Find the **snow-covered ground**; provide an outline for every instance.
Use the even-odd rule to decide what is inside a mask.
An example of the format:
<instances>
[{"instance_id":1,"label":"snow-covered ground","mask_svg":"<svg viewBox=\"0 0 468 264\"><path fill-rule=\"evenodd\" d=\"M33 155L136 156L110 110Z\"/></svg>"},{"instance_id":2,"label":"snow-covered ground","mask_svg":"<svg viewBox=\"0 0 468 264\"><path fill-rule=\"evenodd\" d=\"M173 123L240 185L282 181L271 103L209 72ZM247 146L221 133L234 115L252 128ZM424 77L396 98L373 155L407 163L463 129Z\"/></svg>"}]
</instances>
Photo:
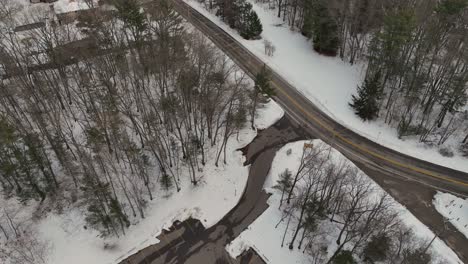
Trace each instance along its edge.
<instances>
[{"instance_id":1,"label":"snow-covered ground","mask_svg":"<svg viewBox=\"0 0 468 264\"><path fill-rule=\"evenodd\" d=\"M360 134L385 146L414 157L455 169L468 172L468 160L455 152L455 156L450 158L441 156L436 147L429 147L415 139L407 138L403 140L398 139L396 129L392 128L380 121L370 123L364 122L355 115L348 104L351 100L351 95L356 93L357 86L362 83L364 65L357 64L353 66L342 61L338 58L331 58L320 55L313 50L311 42L304 37L300 33L291 31L286 23L275 16L275 11L269 9L265 5L248 0L253 4L253 8L259 16L263 25L262 40L245 40L213 14L208 11L199 3L195 0L186 0L186 2L228 32L252 52L264 61L273 69L292 84L305 96L337 121ZM269 40L275 46L276 50L272 58L264 54L264 44L263 39ZM455 145L459 142L447 142L446 145Z\"/></svg>"},{"instance_id":2,"label":"snow-covered ground","mask_svg":"<svg viewBox=\"0 0 468 264\"><path fill-rule=\"evenodd\" d=\"M434 197L433 203L437 211L441 214L457 228L461 232L468 238L468 199L463 199L458 197L451 194L441 192L437 192L437 193Z\"/></svg>"},{"instance_id":3,"label":"snow-covered ground","mask_svg":"<svg viewBox=\"0 0 468 264\"><path fill-rule=\"evenodd\" d=\"M265 182L264 187L266 191L273 194L268 201L270 206L265 212L250 225L248 229L227 246L228 251L232 257L237 257L245 250L251 247L255 249L260 256L270 264L299 263L311 263L310 256L300 250L289 250L287 244L292 234L292 227L286 237L284 247L280 247L287 220L283 221L276 229L275 227L280 221L282 214L278 208L281 197L281 192L273 187L277 182L279 178L279 174L287 168L291 171L293 176L295 174L299 165L304 143L309 141L299 141L286 145L278 151L275 157L268 177ZM415 217L403 206L393 201L404 223L410 227L420 238L428 240L432 239L434 235L430 230ZM438 259L442 261L441 263L462 263L451 249L441 240L437 238L432 244L430 249ZM327 244L328 248L328 258L335 250L336 228L328 221L324 221L330 226L319 228L327 231L321 238L323 242ZM334 160L347 159L334 149L329 154ZM381 188L369 178L368 178L373 184L377 192L384 192ZM313 140L312 145L326 144L319 140ZM292 150L290 154L287 154L288 150Z\"/></svg>"},{"instance_id":4,"label":"snow-covered ground","mask_svg":"<svg viewBox=\"0 0 468 264\"><path fill-rule=\"evenodd\" d=\"M91 264L117 263L126 257L145 247L159 242L156 238L163 228L169 228L176 219L182 221L190 217L199 219L205 227L210 227L217 222L238 203L246 184L249 168L243 166L244 158L238 149L246 145L255 137L256 133L247 124L245 129L241 131L238 142L235 137L229 140L227 149L228 156L227 165L214 166L213 162L209 162L203 169L198 187L192 186L187 177L181 177L181 191L172 190L169 194L163 190L157 190L153 201L149 202L145 218L131 225L124 236L105 239L99 237L99 232L90 228L86 228L84 208L64 208L61 215L51 213L45 218L36 223L28 223L35 233L39 233L39 239L49 243L48 264L80 264L84 263ZM270 101L261 110L256 120L259 128L265 128L271 125L281 118L284 112L274 101ZM28 206L20 205L14 201L5 201L0 199L1 208L10 208L12 212L18 212L15 219L31 219L32 212L37 208L33 205ZM211 158L216 153L212 152Z\"/></svg>"},{"instance_id":5,"label":"snow-covered ground","mask_svg":"<svg viewBox=\"0 0 468 264\"><path fill-rule=\"evenodd\" d=\"M156 239L162 229L170 227L176 219L182 221L190 217L198 219L208 228L217 222L238 203L246 184L248 175L248 167L243 166L244 158L238 149L244 147L255 137L256 133L246 124L245 129L241 131L238 141L235 136L229 140L227 148L227 165L220 163L220 167L215 167L213 162L208 163L197 177L201 177L199 184L195 187L189 182L188 177L181 177L180 192L173 190L168 193L163 190L155 190L154 201L149 201L145 213L145 218L132 223L124 236L105 239L100 237L99 232L85 225L85 209L78 206L71 208L63 208L62 214L48 213L47 217L39 220L34 219L34 212L38 207L36 203L32 202L27 205L22 204L12 199L5 201L0 196L0 209L7 209L22 226L27 225L33 234L38 234L38 240L46 241L50 249L47 253L48 264L80 264L84 263L91 264L117 263L126 257L149 245L160 242ZM283 116L284 112L273 100L259 109L255 124L257 129L264 129L273 124ZM57 13L66 12L87 8L83 0L60 0L52 5ZM27 16L29 12L40 10L44 13L48 8L48 4L30 4L28 0L17 0L24 7L17 17ZM207 160L214 160L216 150L212 150L208 155ZM0 211L0 221L4 219L4 213ZM5 263L0 258L0 263Z\"/></svg>"},{"instance_id":6,"label":"snow-covered ground","mask_svg":"<svg viewBox=\"0 0 468 264\"><path fill-rule=\"evenodd\" d=\"M40 21L46 21L52 18L55 14L66 13L80 10L89 9L89 5L83 0L59 0L55 2L51 3L31 3L30 0L6 0L6 5L7 3L14 12L14 17L13 21L8 21L8 27L14 27L26 24L28 24ZM94 6L97 7L98 5L98 0L93 0ZM52 6L53 8L53 13L52 10Z\"/></svg>"},{"instance_id":7,"label":"snow-covered ground","mask_svg":"<svg viewBox=\"0 0 468 264\"><path fill-rule=\"evenodd\" d=\"M9 0L12 1L16 1L22 5L29 8L30 7L34 6L35 7L47 7L52 4L56 13L63 13L75 11L84 9L88 9L89 7L85 0L59 0L55 2L48 4L50 3L37 3L33 4L28 0ZM98 0L93 0L94 5L97 6Z\"/></svg>"},{"instance_id":8,"label":"snow-covered ground","mask_svg":"<svg viewBox=\"0 0 468 264\"><path fill-rule=\"evenodd\" d=\"M269 102L265 104L265 107L260 107L262 108L257 109L257 115L261 118L256 118L254 123L256 128L261 130L267 128L278 121L284 114L284 110L275 102L271 99Z\"/></svg>"},{"instance_id":9,"label":"snow-covered ground","mask_svg":"<svg viewBox=\"0 0 468 264\"><path fill-rule=\"evenodd\" d=\"M89 8L89 5L83 0L60 0L54 3L54 8L57 13L63 13L75 11ZM97 6L97 4L98 0L92 0L94 1L94 5Z\"/></svg>"}]
</instances>

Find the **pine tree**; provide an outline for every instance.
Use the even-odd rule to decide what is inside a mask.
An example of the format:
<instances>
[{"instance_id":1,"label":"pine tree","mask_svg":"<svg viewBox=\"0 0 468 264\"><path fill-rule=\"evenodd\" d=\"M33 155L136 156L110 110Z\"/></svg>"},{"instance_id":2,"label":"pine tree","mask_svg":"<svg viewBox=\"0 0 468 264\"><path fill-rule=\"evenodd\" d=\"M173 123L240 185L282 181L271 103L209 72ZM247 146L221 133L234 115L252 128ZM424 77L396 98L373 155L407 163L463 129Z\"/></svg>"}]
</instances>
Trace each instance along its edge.
<instances>
[{"instance_id":1,"label":"pine tree","mask_svg":"<svg viewBox=\"0 0 468 264\"><path fill-rule=\"evenodd\" d=\"M413 249L407 248L403 250L403 259L402 264L424 264L431 263L432 258L430 254L428 252L421 248Z\"/></svg>"},{"instance_id":2,"label":"pine tree","mask_svg":"<svg viewBox=\"0 0 468 264\"><path fill-rule=\"evenodd\" d=\"M243 0L222 0L217 3L218 9L216 15L221 17L231 28L237 29L239 33L243 38L248 39L258 39L263 30L261 22L258 16L252 7L252 4Z\"/></svg>"},{"instance_id":3,"label":"pine tree","mask_svg":"<svg viewBox=\"0 0 468 264\"><path fill-rule=\"evenodd\" d=\"M311 27L313 43L314 51L315 49L318 53L332 56L336 56L339 46L340 42L338 36L338 27L336 22L330 13L327 6L327 2L324 0L318 0L312 3L311 17L310 21L306 21L311 25L306 25Z\"/></svg>"},{"instance_id":4,"label":"pine tree","mask_svg":"<svg viewBox=\"0 0 468 264\"><path fill-rule=\"evenodd\" d=\"M161 176L160 180L161 188L165 190L166 192L170 190L173 186L172 178L171 178L169 174L165 173Z\"/></svg>"},{"instance_id":5,"label":"pine tree","mask_svg":"<svg viewBox=\"0 0 468 264\"><path fill-rule=\"evenodd\" d=\"M255 85L254 87L256 91L257 91L264 96L268 98L274 97L275 93L274 89L271 85L270 80L270 73L267 69L265 65L260 72L256 74L255 81Z\"/></svg>"},{"instance_id":6,"label":"pine tree","mask_svg":"<svg viewBox=\"0 0 468 264\"><path fill-rule=\"evenodd\" d=\"M364 82L364 86L358 87L358 96L352 95L352 103L349 104L354 110L359 117L364 120L371 120L375 119L378 115L379 107L379 100L381 99L382 89L380 81L380 72L377 72L369 81L368 77Z\"/></svg>"},{"instance_id":7,"label":"pine tree","mask_svg":"<svg viewBox=\"0 0 468 264\"><path fill-rule=\"evenodd\" d=\"M368 262L373 263L377 261L381 261L385 260L386 257L391 245L391 239L384 233L385 234L380 234L372 237L370 241L367 244L363 251L364 259L364 260Z\"/></svg>"},{"instance_id":8,"label":"pine tree","mask_svg":"<svg viewBox=\"0 0 468 264\"><path fill-rule=\"evenodd\" d=\"M304 3L304 18L301 30L301 34L306 37L310 39L314 35L312 34L313 28L313 12L312 14L313 8L313 0L305 0Z\"/></svg>"},{"instance_id":9,"label":"pine tree","mask_svg":"<svg viewBox=\"0 0 468 264\"><path fill-rule=\"evenodd\" d=\"M241 28L240 35L244 38L248 40L251 39L258 39L263 30L263 27L259 18L255 11L251 10L251 4L248 12Z\"/></svg>"},{"instance_id":10,"label":"pine tree","mask_svg":"<svg viewBox=\"0 0 468 264\"><path fill-rule=\"evenodd\" d=\"M107 209L105 205L109 194L109 184L100 184L95 181L92 176L84 175L80 189L84 192L87 200L87 211L85 220L87 224L96 229L100 230L102 236L108 236L113 233L118 234L114 228L113 229L112 221L108 214Z\"/></svg>"},{"instance_id":11,"label":"pine tree","mask_svg":"<svg viewBox=\"0 0 468 264\"><path fill-rule=\"evenodd\" d=\"M45 153L45 151L43 151L44 147L42 144L42 142L37 135L33 133L28 133L24 138L24 143L27 147L27 154L30 160L42 173L43 178L43 182L47 191L55 191L59 186L53 171Z\"/></svg>"},{"instance_id":12,"label":"pine tree","mask_svg":"<svg viewBox=\"0 0 468 264\"><path fill-rule=\"evenodd\" d=\"M460 152L461 152L463 156L468 157L468 142L466 143L462 143L460 146Z\"/></svg>"},{"instance_id":13,"label":"pine tree","mask_svg":"<svg viewBox=\"0 0 468 264\"><path fill-rule=\"evenodd\" d=\"M335 264L355 264L357 263L354 258L351 251L347 250L343 250L334 258L332 263Z\"/></svg>"},{"instance_id":14,"label":"pine tree","mask_svg":"<svg viewBox=\"0 0 468 264\"><path fill-rule=\"evenodd\" d=\"M130 225L130 223L127 216L124 212L123 208L119 202L116 198L110 198L109 205L109 217L113 220L119 222L123 233L125 234L125 228L128 228Z\"/></svg>"},{"instance_id":15,"label":"pine tree","mask_svg":"<svg viewBox=\"0 0 468 264\"><path fill-rule=\"evenodd\" d=\"M264 66L261 71L257 73L255 79L255 83L253 93L253 98L252 103L253 105L251 115L251 125L252 129L255 129L254 123L255 119L255 115L256 113L259 96L262 95L268 98L274 96L275 92L273 88L270 83L270 74L266 68L265 66Z\"/></svg>"},{"instance_id":16,"label":"pine tree","mask_svg":"<svg viewBox=\"0 0 468 264\"><path fill-rule=\"evenodd\" d=\"M112 234L119 236L119 232L117 228L120 225L122 233L125 233L125 230L130 224L117 198L112 195L110 188L110 184L101 182L98 178L89 174L85 174L82 180L80 189L84 192L84 196L88 205L85 221L92 227L101 231L102 236L108 236Z\"/></svg>"},{"instance_id":17,"label":"pine tree","mask_svg":"<svg viewBox=\"0 0 468 264\"><path fill-rule=\"evenodd\" d=\"M139 41L139 39L148 26L146 22L145 16L140 10L140 8L136 0L114 0L115 6L116 6L119 18L122 20L131 31L135 41Z\"/></svg>"},{"instance_id":18,"label":"pine tree","mask_svg":"<svg viewBox=\"0 0 468 264\"><path fill-rule=\"evenodd\" d=\"M282 193L280 201L280 208L282 204L285 192L291 188L292 184L292 174L290 170L286 168L279 176L279 180L277 181L277 185L274 187L280 190L281 190Z\"/></svg>"}]
</instances>

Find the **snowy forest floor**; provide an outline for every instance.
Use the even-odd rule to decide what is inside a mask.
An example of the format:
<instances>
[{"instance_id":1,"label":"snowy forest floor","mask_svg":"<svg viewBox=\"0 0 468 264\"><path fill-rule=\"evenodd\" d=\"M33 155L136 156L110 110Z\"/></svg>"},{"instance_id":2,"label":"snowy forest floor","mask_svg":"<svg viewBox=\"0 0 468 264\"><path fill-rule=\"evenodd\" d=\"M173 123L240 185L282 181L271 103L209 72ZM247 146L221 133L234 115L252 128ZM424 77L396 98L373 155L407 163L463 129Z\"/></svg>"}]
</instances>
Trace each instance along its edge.
<instances>
[{"instance_id":1,"label":"snowy forest floor","mask_svg":"<svg viewBox=\"0 0 468 264\"><path fill-rule=\"evenodd\" d=\"M167 192L161 190L155 199L149 203L146 218L132 224L125 235L118 238L101 239L97 231L87 228L85 222L83 208L63 208L63 214L49 214L45 219L32 223L29 217L37 212L37 204L31 203L26 207L13 200L8 201L0 200L0 207L18 219L26 219L23 224L28 225L40 234L40 239L49 241L48 264L77 263L115 263L144 247L159 242L155 237L165 228L169 227L176 220L182 221L190 217L199 219L205 227L212 226L228 212L239 200L247 180L248 168L243 166L243 156L238 150L249 143L255 137L255 132L246 127L240 134L239 140L231 139L228 146L228 164L218 168L211 164L203 168L202 176L199 186L193 187L185 176L181 182L182 191L178 193L174 190ZM461 157L445 158L439 155L436 148L429 149L413 140L402 141L397 139L395 130L389 128L383 124L361 122L348 107L349 100L359 83L362 75L360 66L351 66L336 59L322 57L312 51L311 44L298 33L292 32L269 11L254 3L253 4L264 25L264 38L273 42L277 50L274 57L268 57L263 54L264 47L262 41L242 41L249 49L260 57L302 91L307 97L340 122L362 134L380 142L384 145L413 156L459 170L468 171L468 162ZM261 241L254 240L251 235L272 227L277 221L272 219L279 215L274 194L270 200L270 207L252 226L252 231L247 231L232 245L231 250L243 248L240 244L255 245L260 254L265 255L270 259L282 259L284 263L293 263L291 253L285 249L280 252L278 238L285 228L267 231L276 238L256 235ZM260 110L256 125L260 129L268 127L283 115L283 111L274 102L270 102L266 108ZM429 239L434 235L405 209L403 215L408 222L414 223L416 230ZM453 252L437 239L431 249L450 258L447 263L457 263ZM269 188L276 181L277 173L274 166L265 186ZM65 4L69 0L59 0L55 6L60 8L71 7ZM218 21L215 17L198 6L198 10L205 13L212 19ZM295 256L298 261L307 260L303 254ZM218 22L239 40L239 36ZM454 198L441 198L446 202ZM47 211L46 207L39 211ZM289 257L286 262L283 257Z\"/></svg>"},{"instance_id":2,"label":"snowy forest floor","mask_svg":"<svg viewBox=\"0 0 468 264\"><path fill-rule=\"evenodd\" d=\"M281 148L276 155L264 187L267 192L272 194L268 201L269 207L253 224L229 245L226 247L232 257L237 257L250 248L254 248L261 257L268 263L276 263L280 264L285 263L313 263L309 254L297 249L289 250L287 245L295 228L290 227L295 225L293 220L286 234L286 238L283 247L281 247L283 237L286 227L288 221L282 221L276 228L275 226L279 223L283 216L282 210L278 209L281 196L281 191L272 187L278 184L279 176L286 168L290 170L293 176L295 174L299 165L303 149L304 143L312 143L315 147L325 143L319 140L313 140L312 142L306 141L300 141L288 144ZM420 238L428 243L434 236L433 232L423 224L403 206L394 200L395 207L404 223L414 231ZM462 263L455 254L444 242L437 238L432 244L430 249L437 260L441 263ZM339 229L337 225L327 221L320 224L318 233L322 234L321 238L328 249L328 254L327 258L329 258L337 246L335 242ZM334 149L333 149L330 156L338 160L347 159ZM383 190L369 178L365 177L376 187L376 192L383 192Z\"/></svg>"},{"instance_id":3,"label":"snowy forest floor","mask_svg":"<svg viewBox=\"0 0 468 264\"><path fill-rule=\"evenodd\" d=\"M468 199L463 199L455 196L451 194L441 192L437 192L437 193L434 197L433 203L438 212L440 213L457 228L460 232L464 234L468 240Z\"/></svg>"},{"instance_id":4,"label":"snowy forest floor","mask_svg":"<svg viewBox=\"0 0 468 264\"><path fill-rule=\"evenodd\" d=\"M126 257L145 247L159 242L156 237L160 234L162 229L168 229L176 220L183 221L190 217L200 220L206 229L217 222L238 203L246 184L248 175L248 167L244 167L244 158L239 149L245 146L257 135L248 125L239 135L239 140L233 139L228 142L228 156L226 165L221 163L220 167L216 167L209 162L203 169L201 181L196 187L192 186L187 177L181 177L181 192L173 190L166 192L162 190L157 194L154 200L148 203L146 218L132 224L123 237L100 238L98 231L86 227L84 209L76 208L63 208L63 214L49 213L47 217L36 222L29 221L31 217L38 209L36 204L31 203L27 206L21 205L15 200L0 200L1 208L7 211L17 219L23 219L23 225L29 225L33 232L39 234L39 239L46 242L49 248L47 254L48 264L62 264L66 262L70 264L78 264L85 263L90 264L117 263ZM283 116L284 112L275 102L271 101L260 109L256 121L256 129L263 129L273 124Z\"/></svg>"},{"instance_id":5,"label":"snowy forest floor","mask_svg":"<svg viewBox=\"0 0 468 264\"><path fill-rule=\"evenodd\" d=\"M357 87L361 84L366 66L362 64L351 65L337 58L333 58L320 55L312 49L312 43L298 32L291 31L286 23L275 15L276 11L268 9L267 5L250 0L263 25L262 40L245 40L239 36L237 32L226 25L216 16L195 0L186 0L186 2L224 29L252 52L264 61L273 69L298 89L301 93L338 122L360 134L382 145L414 157L457 170L468 172L468 160L460 155L457 151L457 137L452 137L444 146L450 148L454 151L455 157L445 157L440 154L437 146L431 146L419 142L417 138L407 137L399 139L397 135L397 130L388 126L381 121L365 122L358 118L348 104L351 100L351 96L356 93ZM265 55L264 39L269 41L275 46L275 52L272 57Z\"/></svg>"}]
</instances>

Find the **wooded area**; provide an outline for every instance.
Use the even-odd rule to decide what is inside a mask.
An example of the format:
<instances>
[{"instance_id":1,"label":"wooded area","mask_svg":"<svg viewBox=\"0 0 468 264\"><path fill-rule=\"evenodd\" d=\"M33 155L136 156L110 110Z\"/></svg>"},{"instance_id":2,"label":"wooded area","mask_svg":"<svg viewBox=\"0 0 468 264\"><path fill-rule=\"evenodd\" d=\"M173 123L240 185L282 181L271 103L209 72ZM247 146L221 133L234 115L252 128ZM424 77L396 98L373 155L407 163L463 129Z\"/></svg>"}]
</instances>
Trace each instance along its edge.
<instances>
[{"instance_id":1,"label":"wooded area","mask_svg":"<svg viewBox=\"0 0 468 264\"><path fill-rule=\"evenodd\" d=\"M205 3L205 7L209 10L216 10L216 15L232 28L237 30L242 37L246 39L259 39L261 34L263 30L262 24L257 14L252 8L252 4L244 0L209 0L207 1L202 1Z\"/></svg>"},{"instance_id":2,"label":"wooded area","mask_svg":"<svg viewBox=\"0 0 468 264\"><path fill-rule=\"evenodd\" d=\"M154 192L180 189L180 182L185 180L197 185L204 166L209 162L217 166L226 161L226 145L251 120L253 126L257 107L262 101L262 84L257 84L254 90L249 79L202 35L185 23L171 7L168 1L154 1L140 8L134 0L115 0L117 11L111 16L103 16L99 13L83 18L79 23L82 27L78 31L74 24L56 24L15 34L11 31L17 10L14 4L0 6L0 61L7 75L0 83L0 192L7 197L19 197L22 201L37 200L43 203L58 203L60 207L78 202L87 209L87 221L90 227L98 228L104 236L124 234L132 219L144 218L147 201L154 199ZM25 17L24 24L41 18L39 13L36 17ZM5 234L7 239L15 234Z\"/></svg>"},{"instance_id":3,"label":"wooded area","mask_svg":"<svg viewBox=\"0 0 468 264\"><path fill-rule=\"evenodd\" d=\"M462 151L468 156L468 115L467 111L468 53L468 0L390 0L386 1L372 0L351 0L339 1L317 0L255 0L274 10L288 27L301 33L312 40L313 48L319 53L332 56L337 55L343 60L352 64L360 62L366 65L365 79L350 103L356 113L364 120L380 120L397 129L399 137L411 136L429 144L442 145L452 138L457 141Z\"/></svg>"},{"instance_id":4,"label":"wooded area","mask_svg":"<svg viewBox=\"0 0 468 264\"><path fill-rule=\"evenodd\" d=\"M431 263L432 256L428 249L431 242L421 240L410 228L406 226L395 207L392 198L386 193L377 189L375 184L346 159L340 156L327 145L320 143L303 147L298 168L288 168L279 175L279 179L275 187L281 194L280 207L283 217L276 227L281 223L286 226L282 234L282 242L281 247L287 247L307 253L311 256L311 263L343 264L358 263L358 258L366 263ZM331 237L336 240L336 248L330 246L328 240ZM296 171L293 175L290 170Z\"/></svg>"}]
</instances>

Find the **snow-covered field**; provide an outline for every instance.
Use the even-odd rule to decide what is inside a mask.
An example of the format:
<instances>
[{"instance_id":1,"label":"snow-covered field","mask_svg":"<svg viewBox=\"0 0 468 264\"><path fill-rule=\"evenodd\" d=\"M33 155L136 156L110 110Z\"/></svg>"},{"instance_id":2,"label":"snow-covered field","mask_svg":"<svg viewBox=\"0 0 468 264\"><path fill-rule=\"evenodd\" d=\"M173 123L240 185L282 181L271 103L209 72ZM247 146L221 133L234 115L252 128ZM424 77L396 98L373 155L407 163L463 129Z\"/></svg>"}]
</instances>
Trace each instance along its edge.
<instances>
[{"instance_id":1,"label":"snow-covered field","mask_svg":"<svg viewBox=\"0 0 468 264\"><path fill-rule=\"evenodd\" d=\"M468 238L468 199L463 199L455 196L451 194L441 192L437 192L437 193L434 197L433 203L438 212L441 214L449 221L462 233Z\"/></svg>"},{"instance_id":2,"label":"snow-covered field","mask_svg":"<svg viewBox=\"0 0 468 264\"><path fill-rule=\"evenodd\" d=\"M287 244L293 232L293 228L290 228L285 241L284 247L280 247L287 220L283 221L276 229L275 227L280 221L282 214L278 208L281 197L281 193L278 189L271 188L278 183L279 174L287 168L291 171L293 176L295 174L299 165L304 143L309 141L299 141L286 145L277 152L267 179L264 186L267 192L272 194L268 201L270 207L256 220L237 238L226 248L232 257L236 257L249 247L253 247L261 257L269 263L273 264L296 263L312 263L308 254L296 249L289 250ZM427 227L418 220L403 206L393 201L404 223L410 227L422 239L430 240L435 236ZM443 263L462 263L451 249L441 240L437 238L432 244L430 249L439 260ZM329 221L325 221L328 226L320 228L327 231L321 238L324 243L328 246L328 258L335 251L336 245L335 241L338 230L336 226L332 225ZM347 159L335 150L332 150L330 155L334 160ZM315 146L321 144L326 144L319 140L315 140L311 143ZM377 184L373 183L377 192L384 192ZM291 155L286 154L291 148ZM373 182L369 177L368 180Z\"/></svg>"},{"instance_id":3,"label":"snow-covered field","mask_svg":"<svg viewBox=\"0 0 468 264\"><path fill-rule=\"evenodd\" d=\"M441 156L436 147L429 147L415 139L407 138L403 140L398 139L396 129L392 128L380 121L369 123L359 119L348 105L351 100L351 95L356 93L357 86L361 84L363 77L363 65L357 64L353 66L336 58L325 57L313 51L311 42L304 37L300 33L291 31L288 26L281 19L276 17L274 10L269 10L266 5L259 4L252 0L253 8L259 16L263 25L262 40L249 41L245 40L221 21L218 17L208 11L199 3L195 0L185 0L194 8L216 23L239 41L253 53L263 60L273 69L292 84L309 99L337 121L360 134L385 146L414 157L455 169L468 172L468 160L455 152L455 156L451 158ZM263 38L271 41L276 49L274 56L270 57L264 54L264 47ZM447 142L446 145L455 145L459 142Z\"/></svg>"}]
</instances>

